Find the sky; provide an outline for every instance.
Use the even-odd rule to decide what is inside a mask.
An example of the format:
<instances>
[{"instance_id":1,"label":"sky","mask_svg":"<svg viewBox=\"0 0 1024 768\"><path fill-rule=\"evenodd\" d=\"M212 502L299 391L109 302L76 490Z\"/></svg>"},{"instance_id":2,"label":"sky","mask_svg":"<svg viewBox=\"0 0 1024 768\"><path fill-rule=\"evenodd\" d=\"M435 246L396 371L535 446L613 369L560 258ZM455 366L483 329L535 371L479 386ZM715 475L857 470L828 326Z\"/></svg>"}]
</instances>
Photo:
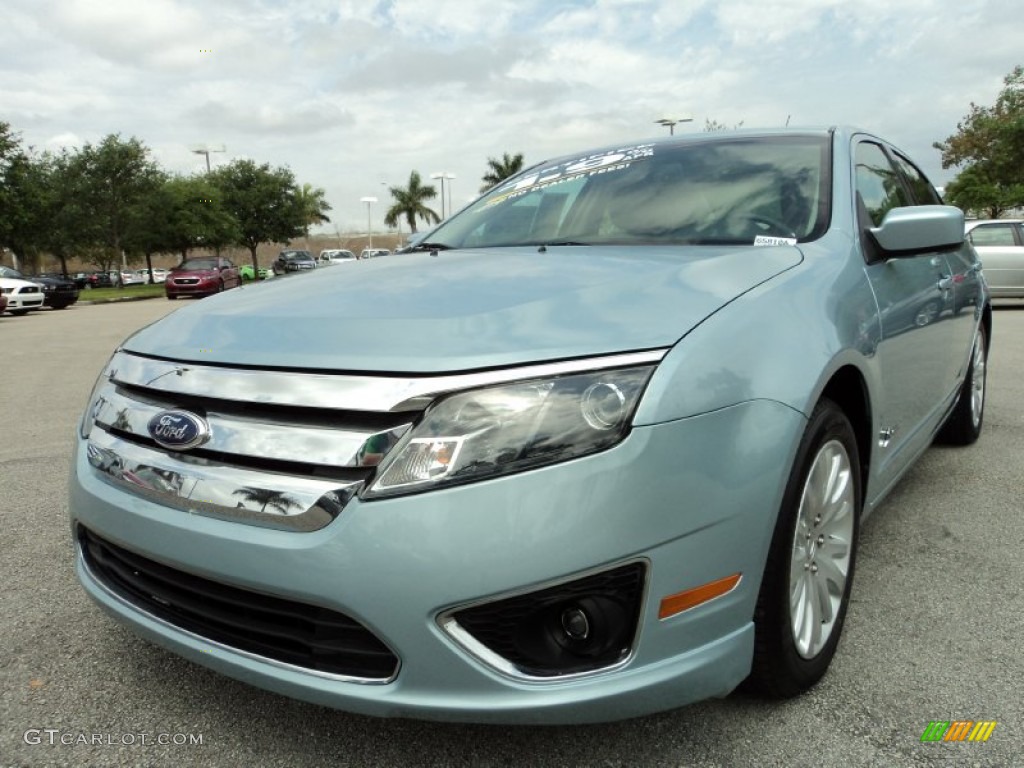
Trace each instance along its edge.
<instances>
[{"instance_id":1,"label":"sky","mask_svg":"<svg viewBox=\"0 0 1024 768\"><path fill-rule=\"evenodd\" d=\"M206 162L195 146L225 147L209 157L214 167L242 157L292 169L298 182L323 188L332 209L326 231L364 231L368 214L380 228L391 185L406 185L411 172L453 174L444 187L456 210L477 193L489 159L522 152L527 164L595 147L667 134L655 120L693 118L676 126L678 132L702 132L708 120L743 128L851 124L875 132L908 152L938 186L952 178L931 143L950 137L973 103L991 106L1011 68L1023 62L1019 0L333 0L4 0L0 20L0 120L10 123L25 145L44 151L98 142L109 133L141 139L163 169L183 173L202 173ZM366 195L380 200L367 210Z\"/></svg>"}]
</instances>

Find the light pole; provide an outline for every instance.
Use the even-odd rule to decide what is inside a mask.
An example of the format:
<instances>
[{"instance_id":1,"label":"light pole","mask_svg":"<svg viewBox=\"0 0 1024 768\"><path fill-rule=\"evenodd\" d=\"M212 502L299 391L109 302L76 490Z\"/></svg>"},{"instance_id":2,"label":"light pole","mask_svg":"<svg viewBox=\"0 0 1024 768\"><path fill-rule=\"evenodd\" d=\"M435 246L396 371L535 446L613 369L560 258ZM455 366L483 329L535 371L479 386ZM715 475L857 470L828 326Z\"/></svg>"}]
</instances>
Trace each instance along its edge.
<instances>
[{"instance_id":1,"label":"light pole","mask_svg":"<svg viewBox=\"0 0 1024 768\"><path fill-rule=\"evenodd\" d=\"M205 155L207 172L209 173L211 169L210 160L210 153L215 152L225 152L226 148L224 144L218 145L197 144L190 147L191 152L196 154Z\"/></svg>"},{"instance_id":2,"label":"light pole","mask_svg":"<svg viewBox=\"0 0 1024 768\"><path fill-rule=\"evenodd\" d=\"M372 249L372 236L371 213L372 204L378 202L378 198L373 196L361 197L360 201L366 203L367 207L368 225L368 249Z\"/></svg>"},{"instance_id":3,"label":"light pole","mask_svg":"<svg viewBox=\"0 0 1024 768\"><path fill-rule=\"evenodd\" d=\"M694 118L688 117L684 118L662 118L654 122L656 123L669 128L670 136L674 134L674 126L681 123L692 122Z\"/></svg>"},{"instance_id":4,"label":"light pole","mask_svg":"<svg viewBox=\"0 0 1024 768\"><path fill-rule=\"evenodd\" d=\"M445 181L456 178L455 174L447 172L439 172L431 174L431 179L440 179L441 187L442 219L446 219L445 192ZM449 182L448 187L448 213L451 213L451 201L450 197L451 193L451 185Z\"/></svg>"}]
</instances>

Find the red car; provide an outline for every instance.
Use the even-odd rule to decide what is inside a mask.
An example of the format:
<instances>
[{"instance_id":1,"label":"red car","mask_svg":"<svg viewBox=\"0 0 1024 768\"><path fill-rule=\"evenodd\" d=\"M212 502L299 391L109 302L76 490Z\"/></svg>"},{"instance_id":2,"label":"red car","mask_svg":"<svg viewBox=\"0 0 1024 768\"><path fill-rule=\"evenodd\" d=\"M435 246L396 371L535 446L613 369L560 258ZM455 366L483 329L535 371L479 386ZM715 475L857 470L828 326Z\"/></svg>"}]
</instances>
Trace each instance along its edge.
<instances>
[{"instance_id":1,"label":"red car","mask_svg":"<svg viewBox=\"0 0 1024 768\"><path fill-rule=\"evenodd\" d=\"M241 282L238 268L228 259L216 257L200 257L185 260L169 272L165 281L165 293L168 299L176 299L180 296L204 296L239 286Z\"/></svg>"},{"instance_id":2,"label":"red car","mask_svg":"<svg viewBox=\"0 0 1024 768\"><path fill-rule=\"evenodd\" d=\"M2 314L6 309L8 301L6 296L0 293L0 314Z\"/></svg>"}]
</instances>

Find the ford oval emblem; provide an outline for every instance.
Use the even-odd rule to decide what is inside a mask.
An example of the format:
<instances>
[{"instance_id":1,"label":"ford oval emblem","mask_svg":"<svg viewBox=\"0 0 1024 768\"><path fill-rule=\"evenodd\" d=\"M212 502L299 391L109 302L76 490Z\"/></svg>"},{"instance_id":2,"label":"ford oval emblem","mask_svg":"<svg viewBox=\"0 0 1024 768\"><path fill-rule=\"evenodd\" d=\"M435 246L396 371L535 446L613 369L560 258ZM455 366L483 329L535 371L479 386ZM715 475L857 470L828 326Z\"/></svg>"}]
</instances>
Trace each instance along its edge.
<instances>
[{"instance_id":1,"label":"ford oval emblem","mask_svg":"<svg viewBox=\"0 0 1024 768\"><path fill-rule=\"evenodd\" d=\"M182 410L169 410L160 412L149 420L147 427L149 433L156 443L165 448L177 451L185 451L196 447L207 441L211 435L209 426L205 419L193 413Z\"/></svg>"}]
</instances>

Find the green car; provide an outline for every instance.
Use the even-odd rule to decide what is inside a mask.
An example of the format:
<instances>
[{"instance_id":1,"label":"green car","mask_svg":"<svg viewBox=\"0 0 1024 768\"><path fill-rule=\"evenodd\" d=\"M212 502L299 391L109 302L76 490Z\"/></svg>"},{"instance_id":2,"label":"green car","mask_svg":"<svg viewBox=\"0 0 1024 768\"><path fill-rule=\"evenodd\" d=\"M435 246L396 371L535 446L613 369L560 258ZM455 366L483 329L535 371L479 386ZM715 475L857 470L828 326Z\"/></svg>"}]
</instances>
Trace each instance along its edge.
<instances>
[{"instance_id":1,"label":"green car","mask_svg":"<svg viewBox=\"0 0 1024 768\"><path fill-rule=\"evenodd\" d=\"M248 265L239 266L239 274L243 280L254 280L254 267L250 264ZM258 276L260 280L267 279L270 275L269 269L262 267L258 267Z\"/></svg>"}]
</instances>

